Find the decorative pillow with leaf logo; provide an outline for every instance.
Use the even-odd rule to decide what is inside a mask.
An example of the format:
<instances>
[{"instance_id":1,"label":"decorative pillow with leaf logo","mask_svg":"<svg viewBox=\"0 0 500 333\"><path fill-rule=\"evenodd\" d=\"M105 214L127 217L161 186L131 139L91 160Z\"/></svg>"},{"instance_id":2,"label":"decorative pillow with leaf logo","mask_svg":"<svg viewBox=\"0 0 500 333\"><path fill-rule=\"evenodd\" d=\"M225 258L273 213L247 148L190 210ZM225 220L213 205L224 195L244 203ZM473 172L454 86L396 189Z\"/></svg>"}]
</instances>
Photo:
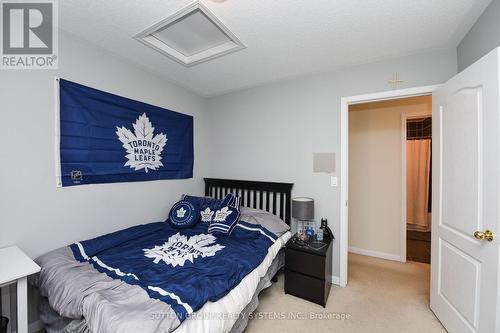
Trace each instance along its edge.
<instances>
[{"instance_id":1,"label":"decorative pillow with leaf logo","mask_svg":"<svg viewBox=\"0 0 500 333\"><path fill-rule=\"evenodd\" d=\"M216 211L222 208L230 205L234 205L237 200L234 195L230 193L225 196L224 199L216 199L209 197L201 197L185 195L183 199L191 203L195 206L199 207L200 211L199 215L202 222L211 222L214 218Z\"/></svg>"},{"instance_id":2,"label":"decorative pillow with leaf logo","mask_svg":"<svg viewBox=\"0 0 500 333\"><path fill-rule=\"evenodd\" d=\"M234 206L230 205L221 208L221 209L215 211L213 218L210 223L208 230L211 234L225 234L229 235L233 230L239 221L240 217L240 212L238 208Z\"/></svg>"},{"instance_id":3,"label":"decorative pillow with leaf logo","mask_svg":"<svg viewBox=\"0 0 500 333\"><path fill-rule=\"evenodd\" d=\"M188 228L194 226L198 222L200 217L199 212L199 208L192 203L185 200L181 200L172 206L169 214L168 223L173 227L179 229Z\"/></svg>"}]
</instances>

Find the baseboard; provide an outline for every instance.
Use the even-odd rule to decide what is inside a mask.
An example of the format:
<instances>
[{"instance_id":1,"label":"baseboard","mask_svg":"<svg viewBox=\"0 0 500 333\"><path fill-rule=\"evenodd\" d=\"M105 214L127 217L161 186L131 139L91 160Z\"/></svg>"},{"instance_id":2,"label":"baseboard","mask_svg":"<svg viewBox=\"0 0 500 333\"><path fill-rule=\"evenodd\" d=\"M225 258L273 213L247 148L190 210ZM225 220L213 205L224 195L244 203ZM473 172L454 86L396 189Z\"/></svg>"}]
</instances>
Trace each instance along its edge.
<instances>
[{"instance_id":1,"label":"baseboard","mask_svg":"<svg viewBox=\"0 0 500 333\"><path fill-rule=\"evenodd\" d=\"M401 256L399 255L392 254L376 251L364 249L353 247L349 247L348 250L351 253L368 256L375 257L383 259L395 261L403 262L406 260L402 260Z\"/></svg>"},{"instance_id":2,"label":"baseboard","mask_svg":"<svg viewBox=\"0 0 500 333\"><path fill-rule=\"evenodd\" d=\"M340 285L340 278L337 276L332 276L331 281L331 283L336 285Z\"/></svg>"}]
</instances>

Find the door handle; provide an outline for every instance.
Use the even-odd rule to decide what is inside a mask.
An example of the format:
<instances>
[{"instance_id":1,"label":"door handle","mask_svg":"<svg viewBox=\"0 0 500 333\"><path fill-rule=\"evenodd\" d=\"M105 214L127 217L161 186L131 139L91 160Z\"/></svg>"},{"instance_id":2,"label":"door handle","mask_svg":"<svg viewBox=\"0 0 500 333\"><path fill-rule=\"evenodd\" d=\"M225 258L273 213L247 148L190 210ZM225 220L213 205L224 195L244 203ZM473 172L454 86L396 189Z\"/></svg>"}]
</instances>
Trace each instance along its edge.
<instances>
[{"instance_id":1,"label":"door handle","mask_svg":"<svg viewBox=\"0 0 500 333\"><path fill-rule=\"evenodd\" d=\"M484 232L480 231L476 231L474 234L474 237L479 240L487 240L488 242L492 242L494 239L494 234L493 232L489 230L485 230Z\"/></svg>"}]
</instances>

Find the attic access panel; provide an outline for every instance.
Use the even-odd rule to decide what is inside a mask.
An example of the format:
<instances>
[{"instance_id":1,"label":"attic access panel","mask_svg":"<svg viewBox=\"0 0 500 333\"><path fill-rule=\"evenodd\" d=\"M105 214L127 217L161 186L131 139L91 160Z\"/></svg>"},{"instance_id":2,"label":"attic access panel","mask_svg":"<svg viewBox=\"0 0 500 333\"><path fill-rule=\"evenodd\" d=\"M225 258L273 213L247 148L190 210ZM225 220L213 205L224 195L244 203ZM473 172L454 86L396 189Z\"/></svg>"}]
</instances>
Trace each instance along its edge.
<instances>
[{"instance_id":1,"label":"attic access panel","mask_svg":"<svg viewBox=\"0 0 500 333\"><path fill-rule=\"evenodd\" d=\"M239 40L212 12L200 2L196 2L158 23L135 36L137 40L178 62L188 67L246 48Z\"/></svg>"}]
</instances>

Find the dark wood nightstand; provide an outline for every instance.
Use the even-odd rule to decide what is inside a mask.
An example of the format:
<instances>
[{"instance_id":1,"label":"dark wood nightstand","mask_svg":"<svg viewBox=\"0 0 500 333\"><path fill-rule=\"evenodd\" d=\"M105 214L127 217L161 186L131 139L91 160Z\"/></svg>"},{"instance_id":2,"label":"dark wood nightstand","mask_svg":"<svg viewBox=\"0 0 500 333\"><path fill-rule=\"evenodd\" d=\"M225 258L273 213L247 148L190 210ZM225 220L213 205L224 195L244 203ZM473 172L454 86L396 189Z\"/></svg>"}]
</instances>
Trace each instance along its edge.
<instances>
[{"instance_id":1,"label":"dark wood nightstand","mask_svg":"<svg viewBox=\"0 0 500 333\"><path fill-rule=\"evenodd\" d=\"M321 249L316 250L307 246L303 246L298 243L294 242L294 236L286 243L285 254L285 293L299 297L321 305L325 307L331 286L332 264L332 243L330 238L325 238L323 242L328 244Z\"/></svg>"}]
</instances>

